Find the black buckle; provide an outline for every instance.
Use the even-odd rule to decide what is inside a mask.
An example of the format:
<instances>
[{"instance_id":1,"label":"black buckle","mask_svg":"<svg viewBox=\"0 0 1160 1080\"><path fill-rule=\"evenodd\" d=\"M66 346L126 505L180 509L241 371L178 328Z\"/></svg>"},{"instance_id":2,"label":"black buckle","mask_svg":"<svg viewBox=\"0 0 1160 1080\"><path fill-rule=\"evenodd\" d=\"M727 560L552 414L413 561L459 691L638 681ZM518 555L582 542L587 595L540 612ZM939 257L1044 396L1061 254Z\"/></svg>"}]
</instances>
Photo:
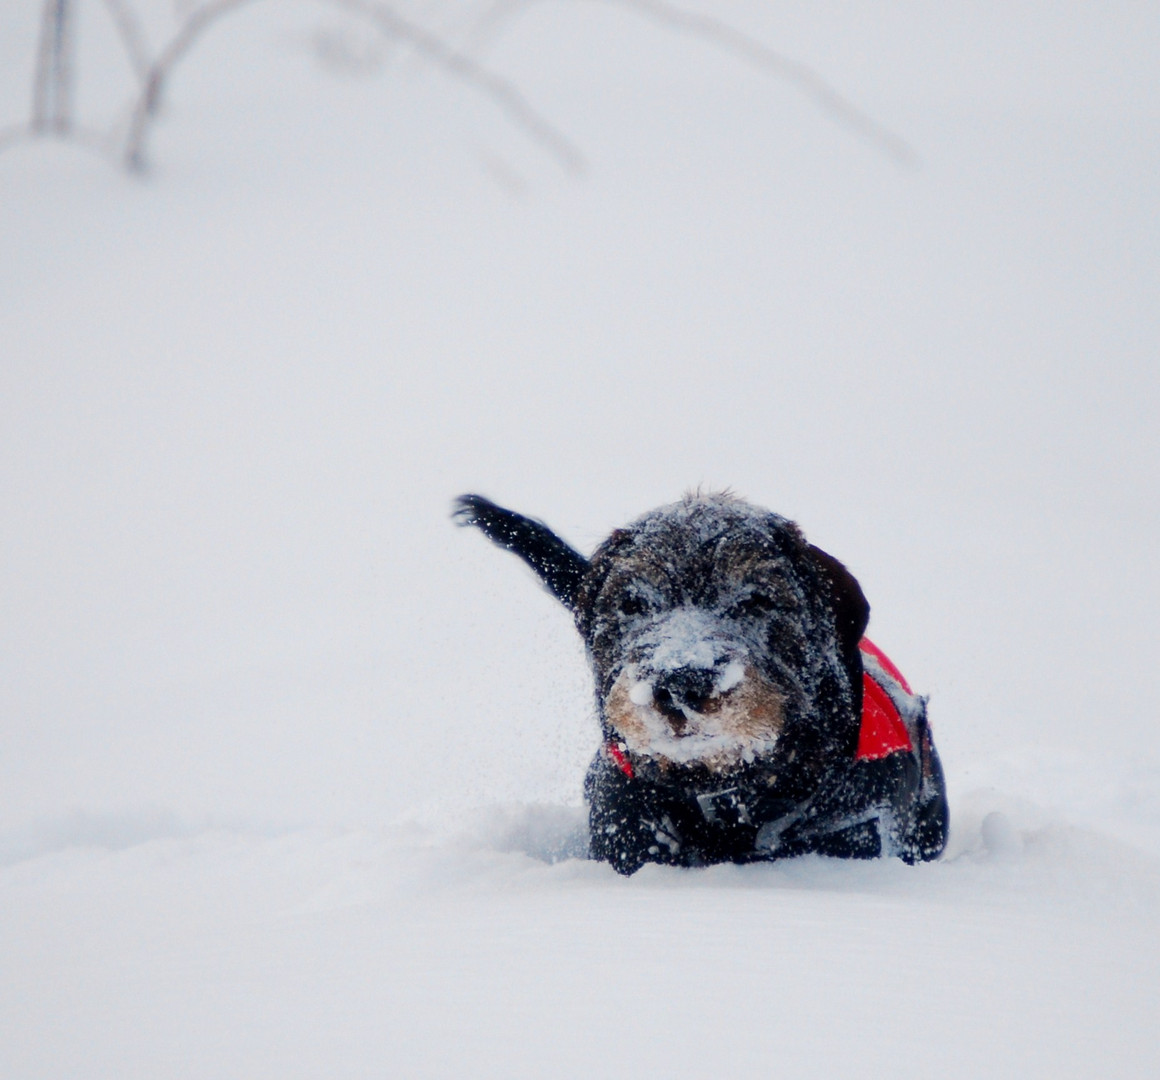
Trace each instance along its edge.
<instances>
[{"instance_id":1,"label":"black buckle","mask_svg":"<svg viewBox=\"0 0 1160 1080\"><path fill-rule=\"evenodd\" d=\"M699 794L695 798L705 820L716 826L753 825L748 808L739 794L739 788L733 787L721 791Z\"/></svg>"}]
</instances>

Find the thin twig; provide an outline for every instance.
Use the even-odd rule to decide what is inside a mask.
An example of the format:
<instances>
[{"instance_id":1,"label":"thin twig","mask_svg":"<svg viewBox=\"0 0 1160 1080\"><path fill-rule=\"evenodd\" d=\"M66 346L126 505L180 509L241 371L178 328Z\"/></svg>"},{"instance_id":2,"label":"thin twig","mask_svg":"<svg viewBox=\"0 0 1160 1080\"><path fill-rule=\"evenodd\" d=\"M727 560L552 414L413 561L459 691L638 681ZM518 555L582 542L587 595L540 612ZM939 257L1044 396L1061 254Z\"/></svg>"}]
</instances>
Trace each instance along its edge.
<instances>
[{"instance_id":1,"label":"thin twig","mask_svg":"<svg viewBox=\"0 0 1160 1080\"><path fill-rule=\"evenodd\" d=\"M347 10L372 22L385 34L408 44L427 60L484 93L515 123L572 173L583 172L584 160L580 151L566 136L535 110L512 82L489 70L467 55L456 50L436 35L402 17L392 8L375 0L319 0ZM207 29L223 16L252 0L215 0L191 13L180 30L145 72L142 90L133 109L125 144L124 162L131 171L142 171L145 165L145 144L149 127L174 68Z\"/></svg>"},{"instance_id":2,"label":"thin twig","mask_svg":"<svg viewBox=\"0 0 1160 1080\"><path fill-rule=\"evenodd\" d=\"M759 68L796 86L834 119L872 143L900 164L914 166L918 160L916 152L903 138L875 119L843 95L819 73L808 66L771 49L752 36L713 16L687 10L663 0L598 0L635 13L667 27L686 32L713 44ZM511 19L542 0L497 0L477 25L477 33L485 32L493 26Z\"/></svg>"},{"instance_id":3,"label":"thin twig","mask_svg":"<svg viewBox=\"0 0 1160 1080\"><path fill-rule=\"evenodd\" d=\"M53 45L56 14L56 0L44 0L41 15L41 25L37 51L37 59L34 73L30 125L33 130L38 132L45 131L48 126L48 117L52 94Z\"/></svg>"},{"instance_id":4,"label":"thin twig","mask_svg":"<svg viewBox=\"0 0 1160 1080\"><path fill-rule=\"evenodd\" d=\"M50 124L58 135L67 135L72 125L73 49L74 20L71 5L72 0L55 0L55 13L52 49L52 75L53 113Z\"/></svg>"},{"instance_id":5,"label":"thin twig","mask_svg":"<svg viewBox=\"0 0 1160 1080\"><path fill-rule=\"evenodd\" d=\"M104 0L105 5L121 39L131 66L138 78L145 81L150 64L149 51L140 22L136 14L124 0Z\"/></svg>"},{"instance_id":6,"label":"thin twig","mask_svg":"<svg viewBox=\"0 0 1160 1080\"><path fill-rule=\"evenodd\" d=\"M373 0L321 0L370 19L386 34L410 45L422 56L451 75L462 80L485 94L518 126L560 162L563 167L574 174L582 173L586 167L583 154L573 142L533 107L514 83L485 67L466 53L458 51L440 37L400 16L393 8Z\"/></svg>"},{"instance_id":7,"label":"thin twig","mask_svg":"<svg viewBox=\"0 0 1160 1080\"><path fill-rule=\"evenodd\" d=\"M518 86L436 33L403 16L384 0L318 0L372 22L385 35L412 47L419 56L488 97L515 124L571 173L582 173L585 163L579 147L530 104ZM913 164L916 155L907 143L848 100L814 70L772 50L754 38L712 16L686 10L664 0L603 0L669 27L695 35L797 86L827 112L901 162ZM132 171L144 170L146 139L174 69L212 24L253 0L211 0L192 10L167 45L151 61L138 18L125 0L104 0L142 86L132 108L122 152L123 163ZM77 138L97 150L100 137L76 129L71 116L71 66L72 0L44 0L29 125L0 131L0 150L24 138L53 133ZM488 27L505 22L540 0L498 0L476 25L476 36Z\"/></svg>"},{"instance_id":8,"label":"thin twig","mask_svg":"<svg viewBox=\"0 0 1160 1080\"><path fill-rule=\"evenodd\" d=\"M226 14L251 0L215 0L191 12L175 36L147 68L142 79L143 85L131 115L123 156L126 167L136 173L144 170L144 147L150 121L156 114L163 92L174 67L189 51L206 29Z\"/></svg>"}]
</instances>

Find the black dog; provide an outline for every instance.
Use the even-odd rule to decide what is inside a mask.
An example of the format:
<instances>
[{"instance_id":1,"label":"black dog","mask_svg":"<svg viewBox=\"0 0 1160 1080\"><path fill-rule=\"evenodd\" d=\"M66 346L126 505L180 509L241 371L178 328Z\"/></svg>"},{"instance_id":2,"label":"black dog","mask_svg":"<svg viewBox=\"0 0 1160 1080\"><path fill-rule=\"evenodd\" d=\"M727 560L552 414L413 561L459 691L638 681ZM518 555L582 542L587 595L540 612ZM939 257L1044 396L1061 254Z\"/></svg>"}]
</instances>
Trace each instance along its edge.
<instances>
[{"instance_id":1,"label":"black dog","mask_svg":"<svg viewBox=\"0 0 1160 1080\"><path fill-rule=\"evenodd\" d=\"M646 862L686 865L764 860L811 852L863 859L891 853L909 862L936 858L945 846L948 817L943 773L926 723L925 700L914 696L892 663L863 636L870 610L859 584L840 562L807 542L792 522L727 495L691 496L616 530L588 560L543 525L473 494L459 498L454 516L525 560L572 613L592 659L603 742L585 781L590 810L591 854L630 874Z\"/></svg>"}]
</instances>

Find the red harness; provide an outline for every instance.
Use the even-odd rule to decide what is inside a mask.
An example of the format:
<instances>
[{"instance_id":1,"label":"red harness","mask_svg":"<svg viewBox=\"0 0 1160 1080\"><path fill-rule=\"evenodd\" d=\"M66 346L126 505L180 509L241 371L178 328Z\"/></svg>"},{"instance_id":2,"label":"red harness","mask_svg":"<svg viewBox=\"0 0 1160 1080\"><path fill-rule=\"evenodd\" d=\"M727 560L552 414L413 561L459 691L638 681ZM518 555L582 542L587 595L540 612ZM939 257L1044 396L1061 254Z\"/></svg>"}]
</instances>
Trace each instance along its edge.
<instances>
[{"instance_id":1,"label":"red harness","mask_svg":"<svg viewBox=\"0 0 1160 1080\"><path fill-rule=\"evenodd\" d=\"M876 678L864 669L862 718L855 760L878 760L900 751L913 752L914 748L906 726L898 709L887 690ZM860 650L876 659L888 678L893 679L908 696L912 692L904 676L887 656L865 636L860 643ZM606 745L607 752L619 769L631 780L636 773L622 743L610 740Z\"/></svg>"}]
</instances>

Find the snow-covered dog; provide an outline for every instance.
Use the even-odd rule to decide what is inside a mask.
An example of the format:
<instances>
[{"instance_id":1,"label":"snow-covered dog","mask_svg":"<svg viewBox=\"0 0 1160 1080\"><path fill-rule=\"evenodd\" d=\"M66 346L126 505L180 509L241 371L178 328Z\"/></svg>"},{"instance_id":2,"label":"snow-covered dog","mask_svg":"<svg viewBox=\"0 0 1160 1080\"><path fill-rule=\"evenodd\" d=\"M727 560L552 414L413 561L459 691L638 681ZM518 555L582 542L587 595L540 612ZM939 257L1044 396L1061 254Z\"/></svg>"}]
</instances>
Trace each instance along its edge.
<instances>
[{"instance_id":1,"label":"snow-covered dog","mask_svg":"<svg viewBox=\"0 0 1160 1080\"><path fill-rule=\"evenodd\" d=\"M926 721L925 706L886 657L864 637L870 608L856 580L839 561L808 543L793 522L727 495L691 495L617 530L587 559L541 523L468 494L455 504L457 521L479 527L492 541L522 557L572 613L592 661L603 741L584 783L590 810L591 854L630 874L647 861L683 865L770 859L809 852L863 858L893 853L908 862L937 858L946 843L947 807L943 775Z\"/></svg>"}]
</instances>

